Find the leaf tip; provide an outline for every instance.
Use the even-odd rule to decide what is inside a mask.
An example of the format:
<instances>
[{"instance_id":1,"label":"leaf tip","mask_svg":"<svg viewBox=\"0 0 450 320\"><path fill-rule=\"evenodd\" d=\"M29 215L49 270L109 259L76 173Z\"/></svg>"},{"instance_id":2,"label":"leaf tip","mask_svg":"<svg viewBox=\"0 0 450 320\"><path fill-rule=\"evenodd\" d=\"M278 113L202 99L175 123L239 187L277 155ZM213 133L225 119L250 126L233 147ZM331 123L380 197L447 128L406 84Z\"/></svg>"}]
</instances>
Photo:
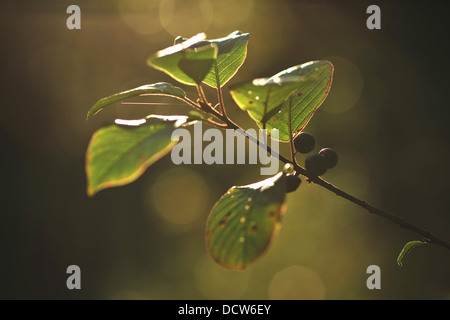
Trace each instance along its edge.
<instances>
[{"instance_id":1,"label":"leaf tip","mask_svg":"<svg viewBox=\"0 0 450 320\"><path fill-rule=\"evenodd\" d=\"M397 258L397 265L400 267L402 267L404 258L405 258L408 253L413 249L418 246L427 244L429 242L417 241L411 241L407 243L406 243L399 254Z\"/></svg>"},{"instance_id":2,"label":"leaf tip","mask_svg":"<svg viewBox=\"0 0 450 320\"><path fill-rule=\"evenodd\" d=\"M88 119L96 114L101 111L102 107L100 105L101 101L105 99L104 98L100 100L95 104L95 105L91 107L87 113L86 118L87 121Z\"/></svg>"},{"instance_id":3,"label":"leaf tip","mask_svg":"<svg viewBox=\"0 0 450 320\"><path fill-rule=\"evenodd\" d=\"M93 198L94 196L97 192L97 190L95 190L92 186L88 184L87 188L86 189L86 193L89 198Z\"/></svg>"}]
</instances>

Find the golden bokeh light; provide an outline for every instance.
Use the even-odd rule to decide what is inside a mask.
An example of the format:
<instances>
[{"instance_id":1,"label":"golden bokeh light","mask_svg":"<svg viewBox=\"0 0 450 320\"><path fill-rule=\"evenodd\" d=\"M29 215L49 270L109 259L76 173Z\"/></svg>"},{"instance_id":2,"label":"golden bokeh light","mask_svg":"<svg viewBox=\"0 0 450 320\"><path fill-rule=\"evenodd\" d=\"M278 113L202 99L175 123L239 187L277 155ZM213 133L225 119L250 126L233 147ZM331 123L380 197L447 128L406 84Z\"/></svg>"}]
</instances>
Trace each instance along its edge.
<instances>
[{"instance_id":1,"label":"golden bokeh light","mask_svg":"<svg viewBox=\"0 0 450 320\"><path fill-rule=\"evenodd\" d=\"M196 283L199 290L207 299L239 299L247 290L249 279L249 272L245 271L240 271L238 272L226 269L213 261L209 255L205 254L199 260L196 266L195 274Z\"/></svg>"},{"instance_id":2,"label":"golden bokeh light","mask_svg":"<svg viewBox=\"0 0 450 320\"><path fill-rule=\"evenodd\" d=\"M160 22L164 29L174 37L179 36L189 37L200 32L207 32L210 27L213 20L214 13L210 0L162 0L159 7L159 16Z\"/></svg>"},{"instance_id":3,"label":"golden bokeh light","mask_svg":"<svg viewBox=\"0 0 450 320\"><path fill-rule=\"evenodd\" d=\"M354 107L358 102L362 94L363 88L363 78L356 64L350 60L340 56L333 56L326 59L331 61L335 67L332 86L329 94L327 98L327 102L323 109L326 112L334 114L346 112Z\"/></svg>"},{"instance_id":4,"label":"golden bokeh light","mask_svg":"<svg viewBox=\"0 0 450 320\"><path fill-rule=\"evenodd\" d=\"M182 167L176 167L159 175L155 181L152 181L152 185L150 195L151 202L155 209L163 218L169 222L177 224L190 224L200 217L204 217L210 209L208 205L210 197L210 189L203 177L193 170Z\"/></svg>"},{"instance_id":5,"label":"golden bokeh light","mask_svg":"<svg viewBox=\"0 0 450 320\"><path fill-rule=\"evenodd\" d=\"M118 8L119 14L122 20L130 27L135 31L140 34L144 34L149 35L154 34L163 29L159 21L159 9L160 1L158 0L149 1L141 0L118 0Z\"/></svg>"},{"instance_id":6,"label":"golden bokeh light","mask_svg":"<svg viewBox=\"0 0 450 320\"><path fill-rule=\"evenodd\" d=\"M286 268L276 273L271 280L268 290L269 299L278 300L321 300L325 298L325 286L320 276L313 270L303 266L295 265Z\"/></svg>"},{"instance_id":7,"label":"golden bokeh light","mask_svg":"<svg viewBox=\"0 0 450 320\"><path fill-rule=\"evenodd\" d=\"M248 0L244 1L238 0L229 0L225 1L217 0L212 0L211 2L214 12L214 16L213 25L216 27L229 29L227 28L235 29L241 24L246 23L250 17L254 9L255 5L255 0Z\"/></svg>"}]
</instances>

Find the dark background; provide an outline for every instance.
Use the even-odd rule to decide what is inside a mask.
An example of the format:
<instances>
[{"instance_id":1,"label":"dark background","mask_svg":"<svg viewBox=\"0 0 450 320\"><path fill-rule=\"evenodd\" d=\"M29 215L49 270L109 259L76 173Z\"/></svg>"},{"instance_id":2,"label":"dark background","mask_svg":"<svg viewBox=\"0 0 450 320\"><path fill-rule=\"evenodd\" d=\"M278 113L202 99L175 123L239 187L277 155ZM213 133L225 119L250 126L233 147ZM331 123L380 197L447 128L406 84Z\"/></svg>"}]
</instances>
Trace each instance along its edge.
<instances>
[{"instance_id":1,"label":"dark background","mask_svg":"<svg viewBox=\"0 0 450 320\"><path fill-rule=\"evenodd\" d=\"M189 36L205 31L210 39L222 37L236 30L250 33L246 63L229 83L270 76L288 67L316 59L328 59L335 64L334 80L329 96L305 130L315 135L320 147L333 147L340 155L340 164L323 177L331 183L385 210L397 214L450 241L448 165L450 161L449 132L448 74L450 70L448 55L448 6L445 1L212 1L139 1L26 1L2 3L0 14L1 57L2 65L0 130L2 179L0 234L0 299L450 299L450 255L448 250L432 245L418 248L406 258L401 268L396 265L396 258L405 242L422 238L377 217L321 188L304 182L297 192L288 196L288 207L283 227L274 245L258 263L242 273L229 271L215 264L207 255L204 243L204 228L208 212L218 198L231 186L260 180L258 166L243 165L229 166L173 165L168 156L155 164L137 181L127 186L106 190L91 198L87 198L84 159L86 147L93 132L105 122L117 118L136 118L151 113L186 113L186 106L127 106L116 104L86 122L86 112L99 98L143 84L165 81L176 83L164 74L146 66L145 59L158 50L171 45L176 35ZM71 291L66 288L66 268L73 263L81 267L82 290ZM81 7L81 30L68 30L66 9L71 3ZM368 30L366 9L372 3L381 7L381 30ZM373 264L381 267L381 290L368 290L366 268ZM234 105L225 89L229 115L245 128L254 126L249 118ZM172 102L155 98L138 101ZM206 90L207 95L214 99L214 91Z\"/></svg>"}]
</instances>

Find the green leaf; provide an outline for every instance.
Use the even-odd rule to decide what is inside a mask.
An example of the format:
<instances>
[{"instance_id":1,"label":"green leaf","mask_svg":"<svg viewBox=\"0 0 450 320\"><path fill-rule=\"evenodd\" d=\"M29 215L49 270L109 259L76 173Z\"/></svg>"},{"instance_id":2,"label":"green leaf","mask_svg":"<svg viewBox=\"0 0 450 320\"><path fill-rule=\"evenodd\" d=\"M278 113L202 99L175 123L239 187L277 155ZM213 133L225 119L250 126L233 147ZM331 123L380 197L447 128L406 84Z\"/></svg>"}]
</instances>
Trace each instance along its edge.
<instances>
[{"instance_id":1,"label":"green leaf","mask_svg":"<svg viewBox=\"0 0 450 320\"><path fill-rule=\"evenodd\" d=\"M165 72L173 78L182 83L189 85L196 85L201 83L213 65L217 57L217 46L213 44L207 44L199 46L193 46L205 38L205 33L200 33L194 37L165 49L159 51L147 59L147 64L156 69Z\"/></svg>"},{"instance_id":2,"label":"green leaf","mask_svg":"<svg viewBox=\"0 0 450 320\"><path fill-rule=\"evenodd\" d=\"M247 54L247 45L249 37L249 33L242 33L239 31L235 31L226 37L209 41L209 42L218 46L218 56L216 62L220 86L224 85L233 77L244 62ZM215 68L212 68L203 81L206 84L214 88L217 86Z\"/></svg>"},{"instance_id":3,"label":"green leaf","mask_svg":"<svg viewBox=\"0 0 450 320\"><path fill-rule=\"evenodd\" d=\"M242 33L239 31L234 31L234 32L223 38L208 40L203 40L191 46L191 48L208 45L215 45L218 49L216 64L219 77L219 82L221 87L227 83L235 74L242 65L245 60L247 52L247 45L249 37L249 33ZM216 88L217 84L216 79L216 71L214 65L203 80L203 82L211 87ZM175 40L175 45L187 39L178 36Z\"/></svg>"},{"instance_id":4,"label":"green leaf","mask_svg":"<svg viewBox=\"0 0 450 320\"><path fill-rule=\"evenodd\" d=\"M314 61L291 68L288 74L299 76L305 80L298 84L297 90L291 95L292 100L288 99L281 104L280 110L271 117L267 122L267 130L275 129L279 129L279 140L283 142L288 142L291 136L295 136L302 131L311 119L315 112L323 102L327 96L331 87L334 67L329 61Z\"/></svg>"},{"instance_id":5,"label":"green leaf","mask_svg":"<svg viewBox=\"0 0 450 320\"><path fill-rule=\"evenodd\" d=\"M260 127L270 129L279 129L279 140L285 142L289 141L290 135L298 132L304 128L316 110L321 104L327 95L331 86L333 71L333 65L327 61L313 61L286 69L267 79L256 79L250 82L230 86L230 92L233 98L240 108L247 111ZM289 110L289 102L292 95L292 106ZM291 134L289 129L289 117L291 119ZM291 110L291 117L288 116Z\"/></svg>"},{"instance_id":6,"label":"green leaf","mask_svg":"<svg viewBox=\"0 0 450 320\"><path fill-rule=\"evenodd\" d=\"M285 173L281 172L276 175L260 182L245 186L235 186L222 196L212 209L207 221L206 240L208 250L213 259L222 266L231 269L244 269L256 260L267 250L281 226L281 222L285 207L284 203L285 197Z\"/></svg>"},{"instance_id":7,"label":"green leaf","mask_svg":"<svg viewBox=\"0 0 450 320\"><path fill-rule=\"evenodd\" d=\"M88 185L87 190L88 195L92 196L101 190L112 187L120 186L128 184L140 177L147 168L169 152L176 145L177 141L172 141L171 138L173 130L183 125L187 125L188 118L185 116L158 116L152 115L144 119L134 120L126 120L116 119L116 124L101 128L94 133L91 139L87 150L86 159L86 169Z\"/></svg>"},{"instance_id":8,"label":"green leaf","mask_svg":"<svg viewBox=\"0 0 450 320\"><path fill-rule=\"evenodd\" d=\"M214 63L217 49L212 46L210 47L202 47L196 52L187 51L185 57L180 60L178 64L179 68L188 76L195 81L196 84L201 84L201 83L211 68Z\"/></svg>"},{"instance_id":9,"label":"green leaf","mask_svg":"<svg viewBox=\"0 0 450 320\"><path fill-rule=\"evenodd\" d=\"M403 266L402 265L403 260L409 252L413 249L418 246L427 244L426 242L418 241L413 241L406 243L402 250L401 251L397 259L397 263L399 266Z\"/></svg>"},{"instance_id":10,"label":"green leaf","mask_svg":"<svg viewBox=\"0 0 450 320\"><path fill-rule=\"evenodd\" d=\"M252 82L236 84L229 87L230 93L234 100L241 109L247 111L252 119L254 119L260 127L263 127L263 123L267 122L268 115L273 114L281 104L291 93L295 91L297 84L292 82L285 82L279 85L278 85L270 79L256 79Z\"/></svg>"},{"instance_id":11,"label":"green leaf","mask_svg":"<svg viewBox=\"0 0 450 320\"><path fill-rule=\"evenodd\" d=\"M87 117L88 118L94 115L100 111L106 106L130 97L138 96L143 95L158 95L171 96L177 98L182 99L186 97L185 91L178 87L172 85L172 84L164 82L158 83L145 85L118 93L112 95L101 99L94 104L88 112Z\"/></svg>"}]
</instances>

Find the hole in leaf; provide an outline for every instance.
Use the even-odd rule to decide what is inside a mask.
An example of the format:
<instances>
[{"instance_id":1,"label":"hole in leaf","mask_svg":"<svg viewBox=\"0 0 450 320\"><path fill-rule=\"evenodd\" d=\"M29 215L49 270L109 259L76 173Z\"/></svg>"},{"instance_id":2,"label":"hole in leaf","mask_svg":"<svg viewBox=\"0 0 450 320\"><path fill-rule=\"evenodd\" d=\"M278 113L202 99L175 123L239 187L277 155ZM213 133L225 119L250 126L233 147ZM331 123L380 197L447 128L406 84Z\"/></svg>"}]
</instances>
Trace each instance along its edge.
<instances>
[{"instance_id":1,"label":"hole in leaf","mask_svg":"<svg viewBox=\"0 0 450 320\"><path fill-rule=\"evenodd\" d=\"M253 221L251 224L250 231L250 233L255 234L257 231L257 227L256 222Z\"/></svg>"}]
</instances>

